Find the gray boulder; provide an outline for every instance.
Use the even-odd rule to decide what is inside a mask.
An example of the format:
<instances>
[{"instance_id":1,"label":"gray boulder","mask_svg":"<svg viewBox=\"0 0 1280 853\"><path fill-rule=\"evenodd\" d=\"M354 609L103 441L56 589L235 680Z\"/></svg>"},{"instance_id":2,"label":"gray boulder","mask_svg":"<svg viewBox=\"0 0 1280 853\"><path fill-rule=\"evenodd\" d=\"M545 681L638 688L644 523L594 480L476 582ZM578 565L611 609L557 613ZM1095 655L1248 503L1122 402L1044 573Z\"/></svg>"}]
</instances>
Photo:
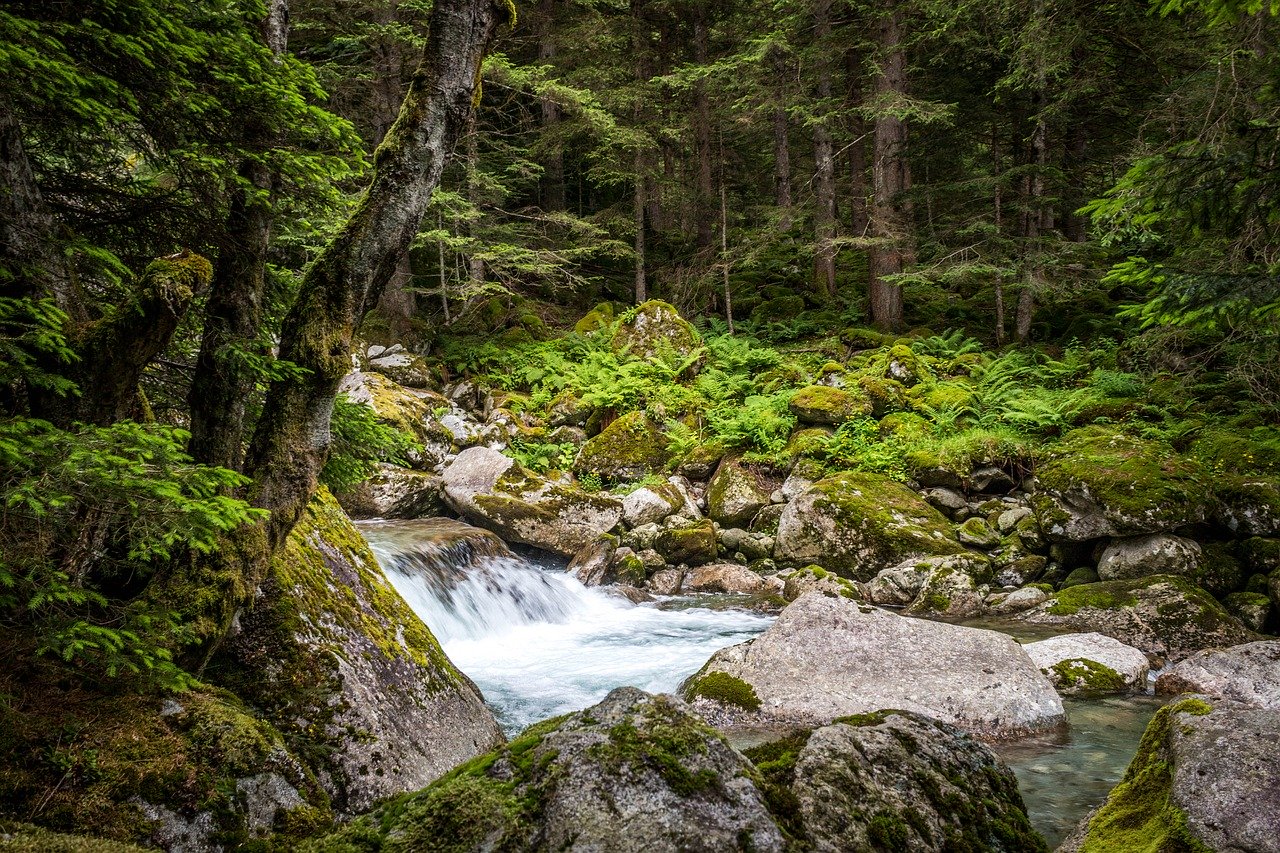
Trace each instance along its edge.
<instances>
[{"instance_id":1,"label":"gray boulder","mask_svg":"<svg viewBox=\"0 0 1280 853\"><path fill-rule=\"evenodd\" d=\"M623 510L621 502L611 497L586 493L574 487L552 482L528 471L511 459L486 446L464 450L446 469L443 476L445 499L452 508L474 523L498 533L503 539L529 545L566 556L572 556L619 523Z\"/></svg>"},{"instance_id":2,"label":"gray boulder","mask_svg":"<svg viewBox=\"0 0 1280 853\"><path fill-rule=\"evenodd\" d=\"M1144 690L1150 666L1147 657L1140 651L1108 636L1096 633L1064 634L1045 640L1026 644L1024 648L1033 661L1053 682L1060 692L1065 695L1136 691Z\"/></svg>"},{"instance_id":3,"label":"gray boulder","mask_svg":"<svg viewBox=\"0 0 1280 853\"><path fill-rule=\"evenodd\" d=\"M1277 853L1280 849L1280 713L1221 700L1191 697L1162 708L1148 726L1134 759L1104 805L1092 816L1081 838L1061 850L1199 850Z\"/></svg>"},{"instance_id":4,"label":"gray boulder","mask_svg":"<svg viewBox=\"0 0 1280 853\"><path fill-rule=\"evenodd\" d=\"M774 591L780 584L772 584L745 566L731 563L716 563L691 569L684 578L683 592L708 592L756 594Z\"/></svg>"},{"instance_id":5,"label":"gray boulder","mask_svg":"<svg viewBox=\"0 0 1280 853\"><path fill-rule=\"evenodd\" d=\"M719 651L682 688L685 696L697 696L695 706L717 726L786 725L825 725L840 717L891 708L902 708L935 717L986 737L1004 737L1056 728L1064 722L1063 706L1052 686L1013 638L997 633L897 615L841 596L807 593L785 608L773 626L759 637ZM720 672L740 682L759 699L755 708L698 695L699 680Z\"/></svg>"},{"instance_id":6,"label":"gray boulder","mask_svg":"<svg viewBox=\"0 0 1280 853\"><path fill-rule=\"evenodd\" d=\"M543 850L621 853L719 853L732 850L783 851L786 845L756 784L757 770L678 700L668 696L651 696L634 688L619 688L594 707L532 726L504 747L462 767L439 783L395 803L306 848L315 851L365 849L434 850L446 842L452 851Z\"/></svg>"},{"instance_id":7,"label":"gray boulder","mask_svg":"<svg viewBox=\"0 0 1280 853\"><path fill-rule=\"evenodd\" d=\"M875 474L847 472L821 480L787 504L780 518L775 547L775 559L794 565L817 563L846 577L867 582L882 569L912 558L955 554L963 551L949 522L911 490L901 484Z\"/></svg>"},{"instance_id":8,"label":"gray boulder","mask_svg":"<svg viewBox=\"0 0 1280 853\"><path fill-rule=\"evenodd\" d=\"M1280 712L1280 641L1261 641L1227 648L1200 652L1165 670L1156 680L1155 689L1158 694L1199 693Z\"/></svg>"},{"instance_id":9,"label":"gray boulder","mask_svg":"<svg viewBox=\"0 0 1280 853\"><path fill-rule=\"evenodd\" d=\"M684 506L684 497L676 487L668 483L652 487L642 487L625 496L622 501L624 519L629 527L635 527L650 523L660 522L672 514L677 512Z\"/></svg>"},{"instance_id":10,"label":"gray boulder","mask_svg":"<svg viewBox=\"0 0 1280 853\"><path fill-rule=\"evenodd\" d=\"M763 486L756 474L743 466L737 460L725 458L720 464L707 486L707 504L708 514L715 522L727 528L747 527L761 509L769 504L771 488Z\"/></svg>"},{"instance_id":11,"label":"gray boulder","mask_svg":"<svg viewBox=\"0 0 1280 853\"><path fill-rule=\"evenodd\" d=\"M1100 557L1097 568L1099 578L1104 581L1137 578L1159 574L1194 576L1204 561L1204 556L1200 545L1193 540L1169 534L1151 534L1143 536L1116 540L1108 545Z\"/></svg>"},{"instance_id":12,"label":"gray boulder","mask_svg":"<svg viewBox=\"0 0 1280 853\"><path fill-rule=\"evenodd\" d=\"M905 711L889 710L865 714L776 743L746 751L762 768L775 810L794 837L804 838L805 848L820 853L855 853L873 850L921 851L958 850L1028 853L1047 850L1043 839L1032 829L1012 771L987 747L950 725Z\"/></svg>"},{"instance_id":13,"label":"gray boulder","mask_svg":"<svg viewBox=\"0 0 1280 853\"><path fill-rule=\"evenodd\" d=\"M383 462L368 480L348 492L337 495L339 501L353 518L366 518L409 519L440 515L444 510L442 478L435 475Z\"/></svg>"},{"instance_id":14,"label":"gray boulder","mask_svg":"<svg viewBox=\"0 0 1280 853\"><path fill-rule=\"evenodd\" d=\"M1178 661L1202 649L1247 643L1260 638L1226 610L1208 593L1183 578L1165 574L1142 579L1081 584L1060 590L1043 603L1019 615L1017 619L1035 624L1058 626L1082 632L1095 632L1107 635L1138 649L1152 659Z\"/></svg>"}]
</instances>

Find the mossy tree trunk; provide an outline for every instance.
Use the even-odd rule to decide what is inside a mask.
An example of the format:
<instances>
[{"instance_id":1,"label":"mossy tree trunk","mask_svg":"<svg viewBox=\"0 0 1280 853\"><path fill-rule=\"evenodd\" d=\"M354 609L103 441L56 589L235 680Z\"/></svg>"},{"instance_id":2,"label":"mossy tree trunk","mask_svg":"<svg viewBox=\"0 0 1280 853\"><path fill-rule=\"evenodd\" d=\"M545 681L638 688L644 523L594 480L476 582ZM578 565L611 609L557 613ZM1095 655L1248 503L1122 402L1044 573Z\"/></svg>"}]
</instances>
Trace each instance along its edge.
<instances>
[{"instance_id":1,"label":"mossy tree trunk","mask_svg":"<svg viewBox=\"0 0 1280 853\"><path fill-rule=\"evenodd\" d=\"M911 183L905 148L907 135L906 123L893 111L906 94L906 69L900 9L893 2L882 0L878 33L880 69L875 81L875 93L878 111L874 128L874 157L872 166L873 206L871 221L872 236L878 241L870 254L870 305L872 318L877 327L888 330L899 329L903 320L903 299L901 285L894 283L891 277L900 274L910 261L910 225L902 196Z\"/></svg>"},{"instance_id":2,"label":"mossy tree trunk","mask_svg":"<svg viewBox=\"0 0 1280 853\"><path fill-rule=\"evenodd\" d=\"M272 203L276 176L263 160L250 155L237 170L241 185L231 199L225 231L219 248L211 291L206 306L202 341L189 398L191 424L189 450L193 458L205 463L238 470L242 463L247 406L255 385L254 371L245 357L260 339L265 291L267 254L273 218ZM271 0L260 27L264 41L275 56L282 56L288 44L288 0ZM273 134L260 128L248 136L265 151L277 143Z\"/></svg>"},{"instance_id":3,"label":"mossy tree trunk","mask_svg":"<svg viewBox=\"0 0 1280 853\"><path fill-rule=\"evenodd\" d=\"M267 531L272 552L282 543L312 495L328 453L330 417L339 382L350 369L353 333L366 313L377 301L420 226L449 154L468 121L477 96L482 60L500 22L514 16L514 7L499 0L438 0L432 10L424 55L396 121L375 154L373 182L347 223L306 271L295 303L286 317L281 331L280 358L307 370L305 375L272 384L250 448L245 470L254 478L251 498L256 505L272 512Z\"/></svg>"}]
</instances>

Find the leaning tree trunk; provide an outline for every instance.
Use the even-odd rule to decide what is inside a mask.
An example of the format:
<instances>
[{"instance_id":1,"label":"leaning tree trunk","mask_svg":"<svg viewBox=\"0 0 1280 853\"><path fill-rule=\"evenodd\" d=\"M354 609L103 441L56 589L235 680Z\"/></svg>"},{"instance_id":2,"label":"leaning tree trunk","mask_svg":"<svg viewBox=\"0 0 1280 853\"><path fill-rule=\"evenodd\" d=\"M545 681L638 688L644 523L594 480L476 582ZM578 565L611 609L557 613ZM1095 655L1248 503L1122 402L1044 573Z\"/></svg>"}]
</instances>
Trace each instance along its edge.
<instances>
[{"instance_id":1,"label":"leaning tree trunk","mask_svg":"<svg viewBox=\"0 0 1280 853\"><path fill-rule=\"evenodd\" d=\"M350 370L353 334L366 312L374 305L419 228L446 161L473 109L482 60L501 20L514 18L514 7L501 0L435 0L424 54L397 120L375 154L372 183L350 219L304 274L298 295L283 324L279 356L304 370L271 386L244 466L252 479L248 495L252 503L270 514L259 526L241 531L208 559L199 559L157 592L158 596L192 619L197 647L193 653L206 661L227 631L236 609L250 597L317 487L318 476L328 456L330 417L340 380ZM182 599L184 591L199 590L198 601Z\"/></svg>"},{"instance_id":2,"label":"leaning tree trunk","mask_svg":"<svg viewBox=\"0 0 1280 853\"><path fill-rule=\"evenodd\" d=\"M875 89L880 112L875 121L874 157L872 166L873 206L871 221L872 234L878 241L870 253L870 307L873 321L880 328L890 330L901 327L903 315L902 287L888 278L901 273L910 254L910 227L901 196L910 184L905 148L907 130L904 121L886 109L885 103L900 99L906 91L905 51L902 44L900 13L889 0L882 0L881 20L879 29L880 71L876 78Z\"/></svg>"},{"instance_id":3,"label":"leaning tree trunk","mask_svg":"<svg viewBox=\"0 0 1280 853\"><path fill-rule=\"evenodd\" d=\"M205 309L204 330L189 399L191 417L189 451L198 462L239 470L242 461L247 406L256 382L255 371L246 357L259 341L265 296L266 266L273 217L272 200L276 175L260 158L248 157L239 169L239 178L243 185L232 197L227 222L214 271L213 285ZM287 0L271 0L261 27L264 42L278 59L287 48ZM266 150L278 142L269 131L260 128L250 134L250 140Z\"/></svg>"}]
</instances>

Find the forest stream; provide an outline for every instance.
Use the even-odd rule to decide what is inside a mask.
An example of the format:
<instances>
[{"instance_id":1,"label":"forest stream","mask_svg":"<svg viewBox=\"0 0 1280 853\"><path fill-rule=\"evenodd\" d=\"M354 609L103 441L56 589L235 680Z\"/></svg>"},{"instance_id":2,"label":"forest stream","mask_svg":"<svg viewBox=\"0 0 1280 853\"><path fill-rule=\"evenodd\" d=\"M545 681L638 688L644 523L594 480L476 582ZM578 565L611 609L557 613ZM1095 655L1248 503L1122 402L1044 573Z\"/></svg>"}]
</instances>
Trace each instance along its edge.
<instances>
[{"instance_id":1,"label":"forest stream","mask_svg":"<svg viewBox=\"0 0 1280 853\"><path fill-rule=\"evenodd\" d=\"M762 633L774 619L748 609L732 597L710 595L672 596L637 605L602 588L587 588L565 571L563 561L511 554L483 531L441 518L410 521L369 521L358 524L391 582L437 637L451 660L477 684L509 737L535 722L591 706L617 686L634 686L653 693L672 692L714 652ZM1089 811L1099 806L1123 774L1159 701L1143 696L1067 700L1068 731L998 743L995 749L1015 772L1032 822L1052 847L1060 843ZM767 738L757 733L729 737L737 747L751 746Z\"/></svg>"}]
</instances>

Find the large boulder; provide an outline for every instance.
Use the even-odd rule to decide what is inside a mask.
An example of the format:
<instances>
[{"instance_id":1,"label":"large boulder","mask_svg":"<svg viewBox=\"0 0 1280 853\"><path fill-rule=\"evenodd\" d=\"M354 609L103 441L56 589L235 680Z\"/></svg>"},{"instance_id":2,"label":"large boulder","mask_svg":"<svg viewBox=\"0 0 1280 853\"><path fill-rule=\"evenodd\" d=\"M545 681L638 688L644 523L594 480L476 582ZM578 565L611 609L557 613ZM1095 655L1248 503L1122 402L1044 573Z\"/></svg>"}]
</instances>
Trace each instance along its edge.
<instances>
[{"instance_id":1,"label":"large boulder","mask_svg":"<svg viewBox=\"0 0 1280 853\"><path fill-rule=\"evenodd\" d=\"M695 328L681 317L673 305L657 300L650 300L636 307L631 313L630 318L623 321L612 339L612 345L615 350L625 350L638 357L651 360L665 358L687 359L696 353L703 343Z\"/></svg>"},{"instance_id":2,"label":"large boulder","mask_svg":"<svg viewBox=\"0 0 1280 853\"><path fill-rule=\"evenodd\" d=\"M1097 570L1099 578L1104 581L1137 578L1160 574L1194 576L1203 563L1204 555L1200 545L1192 539L1168 534L1151 534L1144 536L1115 540L1106 547L1099 560Z\"/></svg>"},{"instance_id":3,"label":"large boulder","mask_svg":"<svg viewBox=\"0 0 1280 853\"><path fill-rule=\"evenodd\" d=\"M1103 806L1091 817L1082 838L1060 849L1084 851L1240 851L1250 853L1277 853L1280 849L1280 713L1221 700L1191 697L1162 708L1149 724L1130 766Z\"/></svg>"},{"instance_id":4,"label":"large boulder","mask_svg":"<svg viewBox=\"0 0 1280 853\"><path fill-rule=\"evenodd\" d=\"M1260 641L1222 649L1207 650L1191 656L1164 671L1156 680L1155 689L1158 694L1199 693L1280 712L1280 641Z\"/></svg>"},{"instance_id":5,"label":"large boulder","mask_svg":"<svg viewBox=\"0 0 1280 853\"><path fill-rule=\"evenodd\" d=\"M756 784L757 770L719 735L673 697L648 695L634 688L618 688L592 708L532 726L502 748L462 766L442 780L415 795L395 801L336 834L301 848L312 853L364 850L532 851L537 850L606 851L621 853L782 851L786 845Z\"/></svg>"},{"instance_id":6,"label":"large boulder","mask_svg":"<svg viewBox=\"0 0 1280 853\"><path fill-rule=\"evenodd\" d=\"M1145 654L1110 637L1096 633L1063 634L1046 640L1026 644L1024 648L1033 661L1053 682L1060 692L1066 695L1123 692L1144 690L1150 666Z\"/></svg>"},{"instance_id":7,"label":"large boulder","mask_svg":"<svg viewBox=\"0 0 1280 853\"><path fill-rule=\"evenodd\" d=\"M1220 515L1224 523L1233 531L1242 536L1274 537L1280 535L1280 480L1254 477L1229 477L1218 480L1217 495L1221 503Z\"/></svg>"},{"instance_id":8,"label":"large boulder","mask_svg":"<svg viewBox=\"0 0 1280 853\"><path fill-rule=\"evenodd\" d=\"M435 417L434 410L449 406L446 399L430 392L407 388L378 373L354 371L343 378L339 388L353 402L365 405L372 409L380 421L413 438L419 445L409 456L415 467L435 470L443 463L458 443L458 437Z\"/></svg>"},{"instance_id":9,"label":"large boulder","mask_svg":"<svg viewBox=\"0 0 1280 853\"><path fill-rule=\"evenodd\" d=\"M681 510L684 505L684 495L673 484L665 483L651 487L642 487L631 492L622 499L623 519L630 528L646 524L659 522Z\"/></svg>"},{"instance_id":10,"label":"large boulder","mask_svg":"<svg viewBox=\"0 0 1280 853\"><path fill-rule=\"evenodd\" d=\"M622 517L622 503L615 498L587 493L573 487L552 482L528 471L511 459L492 449L477 447L462 451L443 474L445 500L455 510L477 525L490 529L506 540L525 544L566 556L572 556L598 537L614 528Z\"/></svg>"},{"instance_id":11,"label":"large boulder","mask_svg":"<svg viewBox=\"0 0 1280 853\"><path fill-rule=\"evenodd\" d=\"M714 561L718 553L718 543L713 524L708 518L700 521L667 527L658 534L653 545L654 549L663 556L668 563L698 565Z\"/></svg>"},{"instance_id":12,"label":"large boulder","mask_svg":"<svg viewBox=\"0 0 1280 853\"><path fill-rule=\"evenodd\" d=\"M863 581L869 580L882 569L912 558L955 554L964 551L947 520L909 488L880 475L850 471L819 480L787 505L780 519L776 541L775 558L793 565L817 563L844 576Z\"/></svg>"},{"instance_id":13,"label":"large boulder","mask_svg":"<svg viewBox=\"0 0 1280 853\"><path fill-rule=\"evenodd\" d=\"M310 504L279 555L252 608L244 609L209 671L264 713L286 736L309 743L321 760L323 782L338 810L349 814L365 811L377 800L423 787L452 767L503 742L501 732L476 687L452 665L429 630L390 585L363 538L330 496L323 490Z\"/></svg>"},{"instance_id":14,"label":"large boulder","mask_svg":"<svg viewBox=\"0 0 1280 853\"><path fill-rule=\"evenodd\" d=\"M756 474L736 460L726 458L720 464L707 486L707 503L708 515L716 522L725 528L746 528L762 508L770 504L770 490L765 488Z\"/></svg>"},{"instance_id":15,"label":"large boulder","mask_svg":"<svg viewBox=\"0 0 1280 853\"><path fill-rule=\"evenodd\" d=\"M762 577L744 566L731 563L716 563L692 569L685 575L682 590L686 592L711 592L745 594L758 594L774 590L778 584L770 584Z\"/></svg>"},{"instance_id":16,"label":"large boulder","mask_svg":"<svg viewBox=\"0 0 1280 853\"><path fill-rule=\"evenodd\" d=\"M801 422L813 424L837 425L858 417L866 417L872 415L873 407L872 400L859 390L851 390L831 387L824 385L813 385L801 389L795 393L789 404L790 410Z\"/></svg>"},{"instance_id":17,"label":"large boulder","mask_svg":"<svg viewBox=\"0 0 1280 853\"><path fill-rule=\"evenodd\" d=\"M1084 541L1105 537L1126 537L1168 531L1209 520L1217 506L1208 474L1197 462L1180 456L1166 443L1133 437L1111 427L1095 426L1074 430L1053 446L1049 459L1036 471L1040 490L1032 497L1044 533L1051 541Z\"/></svg>"},{"instance_id":18,"label":"large boulder","mask_svg":"<svg viewBox=\"0 0 1280 853\"><path fill-rule=\"evenodd\" d=\"M337 496L342 506L354 518L367 518L410 519L440 515L444 509L442 479L436 475L383 462L368 480Z\"/></svg>"},{"instance_id":19,"label":"large boulder","mask_svg":"<svg viewBox=\"0 0 1280 853\"><path fill-rule=\"evenodd\" d=\"M1240 644L1260 639L1206 592L1183 578L1167 575L1159 575L1141 579L1088 583L1065 588L1052 595L1043 603L1019 615L1019 619L1036 624L1060 626L1078 631L1103 633L1137 649L1155 659L1180 660L1201 649Z\"/></svg>"},{"instance_id":20,"label":"large boulder","mask_svg":"<svg viewBox=\"0 0 1280 853\"><path fill-rule=\"evenodd\" d=\"M1042 838L1032 829L1013 773L989 748L950 725L907 711L887 710L852 717L819 729L747 750L762 772L771 805L785 827L809 850L836 853L882 850L920 851L955 850L1031 853L1048 850Z\"/></svg>"},{"instance_id":21,"label":"large boulder","mask_svg":"<svg viewBox=\"0 0 1280 853\"><path fill-rule=\"evenodd\" d=\"M985 737L1003 737L1058 728L1065 720L1062 703L1050 683L1013 639L1000 633L901 616L842 597L811 592L788 606L769 630L754 639L719 651L681 689L714 724L733 727L757 725L802 726L825 725L840 717L899 707L943 720ZM708 697L699 687L707 677L732 679L752 701Z\"/></svg>"},{"instance_id":22,"label":"large boulder","mask_svg":"<svg viewBox=\"0 0 1280 853\"><path fill-rule=\"evenodd\" d=\"M671 458L666 439L656 424L644 412L633 412L616 419L598 435L588 441L580 450L574 462L573 469L578 476L595 476L607 481L622 481L635 480L663 471Z\"/></svg>"}]
</instances>

